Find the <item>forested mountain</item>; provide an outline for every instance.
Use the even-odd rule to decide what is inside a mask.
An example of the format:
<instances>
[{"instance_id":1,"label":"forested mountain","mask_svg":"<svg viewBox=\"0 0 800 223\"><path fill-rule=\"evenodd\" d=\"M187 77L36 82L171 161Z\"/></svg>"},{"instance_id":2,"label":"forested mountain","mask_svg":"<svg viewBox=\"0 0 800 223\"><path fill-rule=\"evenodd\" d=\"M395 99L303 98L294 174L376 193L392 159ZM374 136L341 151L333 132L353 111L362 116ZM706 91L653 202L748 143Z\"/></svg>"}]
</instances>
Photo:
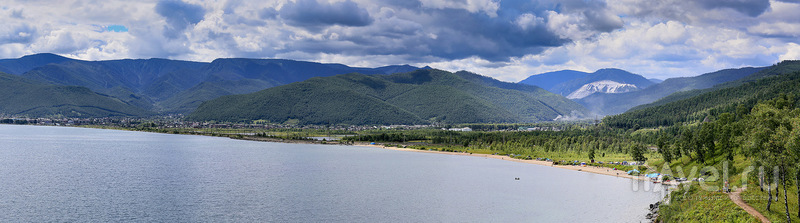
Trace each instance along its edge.
<instances>
[{"instance_id":1,"label":"forested mountain","mask_svg":"<svg viewBox=\"0 0 800 223\"><path fill-rule=\"evenodd\" d=\"M597 93L578 100L578 102L594 113L602 115L612 115L624 112L636 106L653 102L679 91L685 91L709 88L719 84L740 79L759 71L765 68L749 68L727 69L692 77L671 78L659 83L638 91L633 92L613 94Z\"/></svg>"},{"instance_id":2,"label":"forested mountain","mask_svg":"<svg viewBox=\"0 0 800 223\"><path fill-rule=\"evenodd\" d=\"M408 65L373 68L364 68L350 67L339 64L331 64L275 59L248 59L240 58L218 59L208 63L161 59L132 59L101 61L86 61L69 59L52 54L38 54L15 59L0 60L0 70L7 70L27 78L57 85L82 86L103 94L118 98L126 103L145 109L161 113L188 113L203 101L225 95L249 93L267 88L304 80L314 77L323 77L356 72L367 74L388 74L398 72L407 72L419 69Z\"/></svg>"},{"instance_id":3,"label":"forested mountain","mask_svg":"<svg viewBox=\"0 0 800 223\"><path fill-rule=\"evenodd\" d=\"M551 92L565 96L572 99L579 99L598 92L607 93L622 93L636 90L648 87L654 83L644 77L619 69L601 69L593 73L588 73L577 71L567 70L545 73L531 76L524 80L519 82L520 83L539 86L546 89Z\"/></svg>"},{"instance_id":4,"label":"forested mountain","mask_svg":"<svg viewBox=\"0 0 800 223\"><path fill-rule=\"evenodd\" d=\"M8 74L12 74L19 75L24 73L32 69L53 63L59 63L67 61L75 61L72 59L53 54L47 53L43 53L41 54L28 55L17 59L0 59L0 71Z\"/></svg>"},{"instance_id":5,"label":"forested mountain","mask_svg":"<svg viewBox=\"0 0 800 223\"><path fill-rule=\"evenodd\" d=\"M203 63L157 59L149 59L145 60L123 60L101 61L88 61L72 60L59 63L53 63L38 67L26 72L22 76L30 79L43 81L51 84L86 87L94 91L116 97L130 104L149 110L157 110L154 105L163 94L170 94L192 86L201 80L195 75L204 65Z\"/></svg>"},{"instance_id":6,"label":"forested mountain","mask_svg":"<svg viewBox=\"0 0 800 223\"><path fill-rule=\"evenodd\" d=\"M51 85L17 76L0 72L0 113L8 115L18 115L38 117L80 117L84 118L91 117L136 116L146 116L154 114L146 110L129 105L115 98L93 92L89 89L84 87Z\"/></svg>"},{"instance_id":7,"label":"forested mountain","mask_svg":"<svg viewBox=\"0 0 800 223\"><path fill-rule=\"evenodd\" d=\"M170 112L188 113L195 109L200 103L225 95L241 94L250 93L272 87L305 80L314 77L324 77L355 72L366 74L389 74L397 72L407 72L419 69L408 65L400 66L391 66L375 68L364 68L350 67L339 64L325 64L310 62L275 59L216 59L197 74L204 77L203 81L158 101L159 107Z\"/></svg>"},{"instance_id":8,"label":"forested mountain","mask_svg":"<svg viewBox=\"0 0 800 223\"><path fill-rule=\"evenodd\" d=\"M738 81L729 82L710 89L690 91L677 94L666 98L651 105L647 105L625 113L605 118L603 122L610 126L626 128L645 127L670 126L682 122L703 120L707 117L725 113L737 114L747 112L758 102L771 99L783 94L789 94L800 95L800 61L785 61L776 65L765 68L746 68L750 70L756 69L760 71Z\"/></svg>"},{"instance_id":9,"label":"forested mountain","mask_svg":"<svg viewBox=\"0 0 800 223\"><path fill-rule=\"evenodd\" d=\"M272 88L249 94L225 96L204 103L186 118L193 120L240 121L264 120L275 123L326 124L403 124L533 122L583 114L586 110L576 103L538 87L518 84L501 82L490 78L467 72L452 73L439 70L418 70L413 72L388 75L375 75L353 74L314 78L304 81Z\"/></svg>"},{"instance_id":10,"label":"forested mountain","mask_svg":"<svg viewBox=\"0 0 800 223\"><path fill-rule=\"evenodd\" d=\"M661 105L699 95L703 93L725 88L739 86L745 83L752 82L763 78L788 74L800 70L800 63L793 61L784 61L774 66L758 68L755 68L759 71L740 79L723 83L709 88L687 91L675 93L657 100L653 103L640 105L630 109L632 110L642 109L644 108Z\"/></svg>"}]
</instances>

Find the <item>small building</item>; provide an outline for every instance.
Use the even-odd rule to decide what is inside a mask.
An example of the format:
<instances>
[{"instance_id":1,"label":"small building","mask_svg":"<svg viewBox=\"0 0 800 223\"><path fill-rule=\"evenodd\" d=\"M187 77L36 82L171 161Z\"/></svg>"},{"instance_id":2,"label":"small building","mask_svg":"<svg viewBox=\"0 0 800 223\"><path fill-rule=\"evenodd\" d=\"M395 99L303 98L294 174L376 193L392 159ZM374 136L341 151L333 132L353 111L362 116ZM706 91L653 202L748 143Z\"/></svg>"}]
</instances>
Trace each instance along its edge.
<instances>
[{"instance_id":1,"label":"small building","mask_svg":"<svg viewBox=\"0 0 800 223\"><path fill-rule=\"evenodd\" d=\"M452 131L469 132L473 131L472 130L472 129L468 127L463 127L465 128L451 128L446 130Z\"/></svg>"}]
</instances>

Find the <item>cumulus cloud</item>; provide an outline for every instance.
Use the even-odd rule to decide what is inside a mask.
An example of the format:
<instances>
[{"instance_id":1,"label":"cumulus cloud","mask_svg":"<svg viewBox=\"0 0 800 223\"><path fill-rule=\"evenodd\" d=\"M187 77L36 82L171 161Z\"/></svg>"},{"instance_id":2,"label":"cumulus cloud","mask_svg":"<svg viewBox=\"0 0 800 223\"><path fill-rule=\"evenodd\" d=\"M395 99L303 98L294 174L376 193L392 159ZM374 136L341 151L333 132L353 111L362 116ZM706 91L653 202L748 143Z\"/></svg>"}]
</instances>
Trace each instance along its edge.
<instances>
[{"instance_id":1,"label":"cumulus cloud","mask_svg":"<svg viewBox=\"0 0 800 223\"><path fill-rule=\"evenodd\" d=\"M795 43L791 43L786 46L786 53L782 54L780 57L781 60L800 60L800 45L799 45Z\"/></svg>"},{"instance_id":2,"label":"cumulus cloud","mask_svg":"<svg viewBox=\"0 0 800 223\"><path fill-rule=\"evenodd\" d=\"M644 18L660 20L673 20L695 25L700 24L719 26L728 26L735 27L749 24L750 20L770 11L771 6L776 1L764 0L699 0L695 1L675 0L662 0L658 1L642 0L617 0L613 1L609 1L609 6L615 13Z\"/></svg>"},{"instance_id":3,"label":"cumulus cloud","mask_svg":"<svg viewBox=\"0 0 800 223\"><path fill-rule=\"evenodd\" d=\"M331 3L325 2L320 3L316 0L298 0L295 2L289 2L280 9L280 16L285 19L290 25L314 28L318 28L322 26L336 25L349 26L366 26L372 23L372 19L369 14L365 9L361 8L354 2L347 0L347 1ZM264 16L269 17L271 12L267 11Z\"/></svg>"},{"instance_id":4,"label":"cumulus cloud","mask_svg":"<svg viewBox=\"0 0 800 223\"><path fill-rule=\"evenodd\" d=\"M747 30L752 33L768 36L791 37L800 37L800 23L775 22L770 23L761 23L755 26L749 27Z\"/></svg>"},{"instance_id":5,"label":"cumulus cloud","mask_svg":"<svg viewBox=\"0 0 800 223\"><path fill-rule=\"evenodd\" d=\"M530 13L525 13L521 15L515 20L515 21L518 26L522 29L525 30L539 26L545 23L543 18L537 16Z\"/></svg>"},{"instance_id":6,"label":"cumulus cloud","mask_svg":"<svg viewBox=\"0 0 800 223\"><path fill-rule=\"evenodd\" d=\"M693 1L702 6L703 9L731 9L752 17L755 17L760 15L768 9L770 5L770 0L701 0L699 1Z\"/></svg>"},{"instance_id":7,"label":"cumulus cloud","mask_svg":"<svg viewBox=\"0 0 800 223\"><path fill-rule=\"evenodd\" d=\"M476 13L481 12L491 17L497 17L497 12L500 6L499 1L491 0L420 0L421 4L423 7L439 9L460 9L465 10L471 13Z\"/></svg>"},{"instance_id":8,"label":"cumulus cloud","mask_svg":"<svg viewBox=\"0 0 800 223\"><path fill-rule=\"evenodd\" d=\"M615 67L658 78L695 75L728 67L769 65L786 58L797 58L800 32L800 4L794 0L704 0L694 1L672 0L502 0L278 0L256 1L238 0L210 1L200 0L102 1L90 4L80 0L40 0L36 2L0 2L0 17L4 23L0 28L0 57L7 58L42 52L52 52L81 59L164 58L209 61L219 57L281 58L342 63L361 66L380 66L394 64L430 65L447 70L468 70L510 81L518 81L532 74L562 69L590 71L608 67Z\"/></svg>"},{"instance_id":9,"label":"cumulus cloud","mask_svg":"<svg viewBox=\"0 0 800 223\"><path fill-rule=\"evenodd\" d=\"M80 33L76 33L64 30L57 30L49 33L40 38L41 40L31 44L32 48L39 52L49 52L61 54L66 54L71 53L77 50L88 48L92 42L88 40L87 36Z\"/></svg>"},{"instance_id":10,"label":"cumulus cloud","mask_svg":"<svg viewBox=\"0 0 800 223\"><path fill-rule=\"evenodd\" d=\"M0 28L0 43L21 43L25 44L29 43L34 40L36 33L36 28L27 24L23 24L13 25L8 24Z\"/></svg>"},{"instance_id":11,"label":"cumulus cloud","mask_svg":"<svg viewBox=\"0 0 800 223\"><path fill-rule=\"evenodd\" d=\"M120 40L129 45L126 57L164 57L184 59L188 58L209 60L216 56L274 57L294 52L334 54L353 56L390 56L405 59L397 63L459 59L477 57L492 61L505 61L528 54L535 54L548 48L618 28L613 19L607 20L608 13L591 13L583 3L564 6L557 4L535 4L523 1L466 0L456 1L377 1L355 0L336 1L318 0L280 0L257 3L237 0L218 2L187 2L175 0L163 0L151 3L136 3L112 1L96 5L82 5L74 9L85 16L65 15L49 16L50 21L65 20L61 25L72 26L79 24L100 27L115 24L129 28L128 35ZM548 15L562 15L552 10L569 11L565 16L579 18L575 23L579 26L565 33L547 28L549 23L559 24L548 20ZM5 31L7 43L14 36L16 43L23 40ZM104 24L85 24L93 20L108 21ZM115 20L113 15L121 15L122 20ZM30 26L35 30L44 26ZM27 4L27 8L39 8ZM591 20L591 24L579 24ZM66 1L63 5L75 4ZM57 28L43 33L54 32ZM574 36L570 32L581 33Z\"/></svg>"},{"instance_id":12,"label":"cumulus cloud","mask_svg":"<svg viewBox=\"0 0 800 223\"><path fill-rule=\"evenodd\" d=\"M612 13L608 11L592 11L588 10L583 13L586 19L586 22L595 30L603 32L610 32L623 27L623 21L619 16Z\"/></svg>"},{"instance_id":13,"label":"cumulus cloud","mask_svg":"<svg viewBox=\"0 0 800 223\"><path fill-rule=\"evenodd\" d=\"M164 29L164 35L170 38L176 38L183 34L184 30L191 25L197 24L199 22L204 18L205 13L205 9L199 5L186 3L180 0L161 0L156 4L155 9L157 13L165 18L167 22L167 24Z\"/></svg>"},{"instance_id":14,"label":"cumulus cloud","mask_svg":"<svg viewBox=\"0 0 800 223\"><path fill-rule=\"evenodd\" d=\"M260 19L274 19L277 17L278 13L278 11L273 8L265 8L258 12L260 13L258 14Z\"/></svg>"},{"instance_id":15,"label":"cumulus cloud","mask_svg":"<svg viewBox=\"0 0 800 223\"><path fill-rule=\"evenodd\" d=\"M21 10L12 10L11 14L11 18L22 19L24 19L23 12L23 10L19 9Z\"/></svg>"}]
</instances>

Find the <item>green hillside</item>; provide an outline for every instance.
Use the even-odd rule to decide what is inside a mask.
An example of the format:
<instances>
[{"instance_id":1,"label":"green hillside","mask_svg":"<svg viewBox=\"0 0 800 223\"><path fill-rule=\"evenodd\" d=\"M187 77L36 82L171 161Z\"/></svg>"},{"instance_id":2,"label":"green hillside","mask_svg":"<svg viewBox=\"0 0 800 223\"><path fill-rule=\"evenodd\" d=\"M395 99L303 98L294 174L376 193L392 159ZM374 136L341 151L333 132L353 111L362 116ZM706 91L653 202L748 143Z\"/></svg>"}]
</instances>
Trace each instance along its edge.
<instances>
[{"instance_id":1,"label":"green hillside","mask_svg":"<svg viewBox=\"0 0 800 223\"><path fill-rule=\"evenodd\" d=\"M712 89L691 91L664 98L664 102L654 102L658 105L646 106L618 115L605 118L603 122L611 126L625 128L631 128L635 126L644 127L670 126L682 122L700 121L709 116L715 116L725 112L734 114L738 112L749 111L757 102L771 99L783 94L792 94L800 95L800 61L785 61L741 80L725 84Z\"/></svg>"},{"instance_id":2,"label":"green hillside","mask_svg":"<svg viewBox=\"0 0 800 223\"><path fill-rule=\"evenodd\" d=\"M118 99L96 93L85 87L51 85L9 74L0 73L0 113L11 115L18 115L40 117L100 117L123 116L145 116L153 114L145 110L126 104Z\"/></svg>"},{"instance_id":3,"label":"green hillside","mask_svg":"<svg viewBox=\"0 0 800 223\"><path fill-rule=\"evenodd\" d=\"M250 93L276 86L306 80L313 77L324 77L349 73L378 74L389 74L395 72L407 72L420 69L409 65L370 68L350 67L345 65L276 59L255 59L239 58L217 59L209 63L161 59L132 59L97 61L74 60L51 54L37 54L15 59L0 59L0 71L8 71L26 78L56 85L87 87L93 91L117 98L128 104L147 110L163 114L176 113L188 113L195 109L201 102L226 95Z\"/></svg>"},{"instance_id":4,"label":"green hillside","mask_svg":"<svg viewBox=\"0 0 800 223\"><path fill-rule=\"evenodd\" d=\"M762 78L785 74L800 70L800 61L784 61L774 66L759 68L749 68L750 69L756 69L757 71L743 78L732 81L728 81L713 87L714 88L709 88L685 91L672 94L657 100L649 104L645 104L631 108L631 110L636 110L665 104L699 95L703 93L713 91L719 89L733 87L741 85L745 83L752 82ZM743 68L739 70L748 69L748 68Z\"/></svg>"},{"instance_id":5,"label":"green hillside","mask_svg":"<svg viewBox=\"0 0 800 223\"><path fill-rule=\"evenodd\" d=\"M214 99L222 95L229 95L249 93L254 92L274 86L278 84L272 84L265 81L253 79L242 79L244 80L229 81L203 82L194 87L178 93L176 95L159 102L156 105L166 111L178 113L188 114L196 108L203 102L209 100Z\"/></svg>"},{"instance_id":6,"label":"green hillside","mask_svg":"<svg viewBox=\"0 0 800 223\"><path fill-rule=\"evenodd\" d=\"M268 89L251 94L227 96L206 102L186 118L193 120L239 121L266 120L276 123L295 122L302 124L426 124L434 122L439 123L468 123L533 122L553 119L561 115L581 114L586 111L579 105L563 97L555 95L535 86L507 83L467 72L452 73L438 70L419 70L414 72L389 75L374 75L350 74L318 78Z\"/></svg>"}]
</instances>

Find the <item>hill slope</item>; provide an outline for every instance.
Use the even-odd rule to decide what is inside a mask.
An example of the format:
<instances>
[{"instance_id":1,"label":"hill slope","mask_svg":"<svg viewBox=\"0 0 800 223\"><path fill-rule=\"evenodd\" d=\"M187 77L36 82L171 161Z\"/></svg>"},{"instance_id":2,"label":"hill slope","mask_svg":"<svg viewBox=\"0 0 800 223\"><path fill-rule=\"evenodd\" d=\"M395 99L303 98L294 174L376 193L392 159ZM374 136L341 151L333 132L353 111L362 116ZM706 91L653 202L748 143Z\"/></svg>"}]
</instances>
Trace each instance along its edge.
<instances>
[{"instance_id":1,"label":"hill slope","mask_svg":"<svg viewBox=\"0 0 800 223\"><path fill-rule=\"evenodd\" d=\"M53 54L45 53L40 54L29 55L16 59L0 59L0 72L11 74L20 75L32 69L53 63L59 63L67 61L73 61L73 59L68 58Z\"/></svg>"},{"instance_id":2,"label":"hill slope","mask_svg":"<svg viewBox=\"0 0 800 223\"><path fill-rule=\"evenodd\" d=\"M558 71L544 73L530 76L523 80L518 82L518 83L537 86L547 90L551 89L557 85L571 80L587 77L589 73L579 71L569 70L564 70Z\"/></svg>"},{"instance_id":3,"label":"hill slope","mask_svg":"<svg viewBox=\"0 0 800 223\"><path fill-rule=\"evenodd\" d=\"M413 72L390 75L374 75L350 74L319 78L314 78L304 81L272 88L249 94L226 96L203 103L198 109L186 118L193 120L243 121L258 120L267 120L274 123L295 122L302 124L394 124L453 123L529 122L551 120L556 118L586 112L581 106L561 96L555 95L537 87L503 82L468 72L451 73L439 70L418 70Z\"/></svg>"},{"instance_id":4,"label":"hill slope","mask_svg":"<svg viewBox=\"0 0 800 223\"><path fill-rule=\"evenodd\" d=\"M709 115L716 115L723 112L736 113L740 110L749 111L757 102L774 98L781 94L789 94L800 95L800 61L786 61L764 69L738 81L734 81L709 89L687 92L666 100L618 115L605 118L603 122L611 126L629 128L636 126L645 127L667 126L682 122L686 122L702 120Z\"/></svg>"},{"instance_id":5,"label":"hill slope","mask_svg":"<svg viewBox=\"0 0 800 223\"><path fill-rule=\"evenodd\" d=\"M0 73L0 113L11 115L20 115L38 117L80 117L84 118L93 117L134 116L145 116L153 114L147 111L124 103L120 100L93 92L89 89L84 87L50 85L10 74Z\"/></svg>"},{"instance_id":6,"label":"hill slope","mask_svg":"<svg viewBox=\"0 0 800 223\"><path fill-rule=\"evenodd\" d=\"M639 105L650 103L665 97L676 92L709 88L715 85L743 78L764 68L747 68L731 69L727 69L692 77L671 78L659 83L638 91L625 93L613 94L609 94L597 93L578 100L578 102L594 113L602 115L610 115L619 114Z\"/></svg>"},{"instance_id":7,"label":"hill slope","mask_svg":"<svg viewBox=\"0 0 800 223\"><path fill-rule=\"evenodd\" d=\"M69 59L52 54L37 54L15 59L0 60L0 70L11 70L24 77L57 85L67 85L87 87L94 91L117 98L127 103L145 109L165 113L189 113L201 102L225 95L249 93L267 88L305 80L314 77L323 77L356 72L368 74L387 74L397 72L407 72L419 69L408 65L373 68L350 67L339 64L331 64L275 59L250 59L240 58L218 59L209 63L159 59L132 59L101 61L86 61Z\"/></svg>"}]
</instances>

